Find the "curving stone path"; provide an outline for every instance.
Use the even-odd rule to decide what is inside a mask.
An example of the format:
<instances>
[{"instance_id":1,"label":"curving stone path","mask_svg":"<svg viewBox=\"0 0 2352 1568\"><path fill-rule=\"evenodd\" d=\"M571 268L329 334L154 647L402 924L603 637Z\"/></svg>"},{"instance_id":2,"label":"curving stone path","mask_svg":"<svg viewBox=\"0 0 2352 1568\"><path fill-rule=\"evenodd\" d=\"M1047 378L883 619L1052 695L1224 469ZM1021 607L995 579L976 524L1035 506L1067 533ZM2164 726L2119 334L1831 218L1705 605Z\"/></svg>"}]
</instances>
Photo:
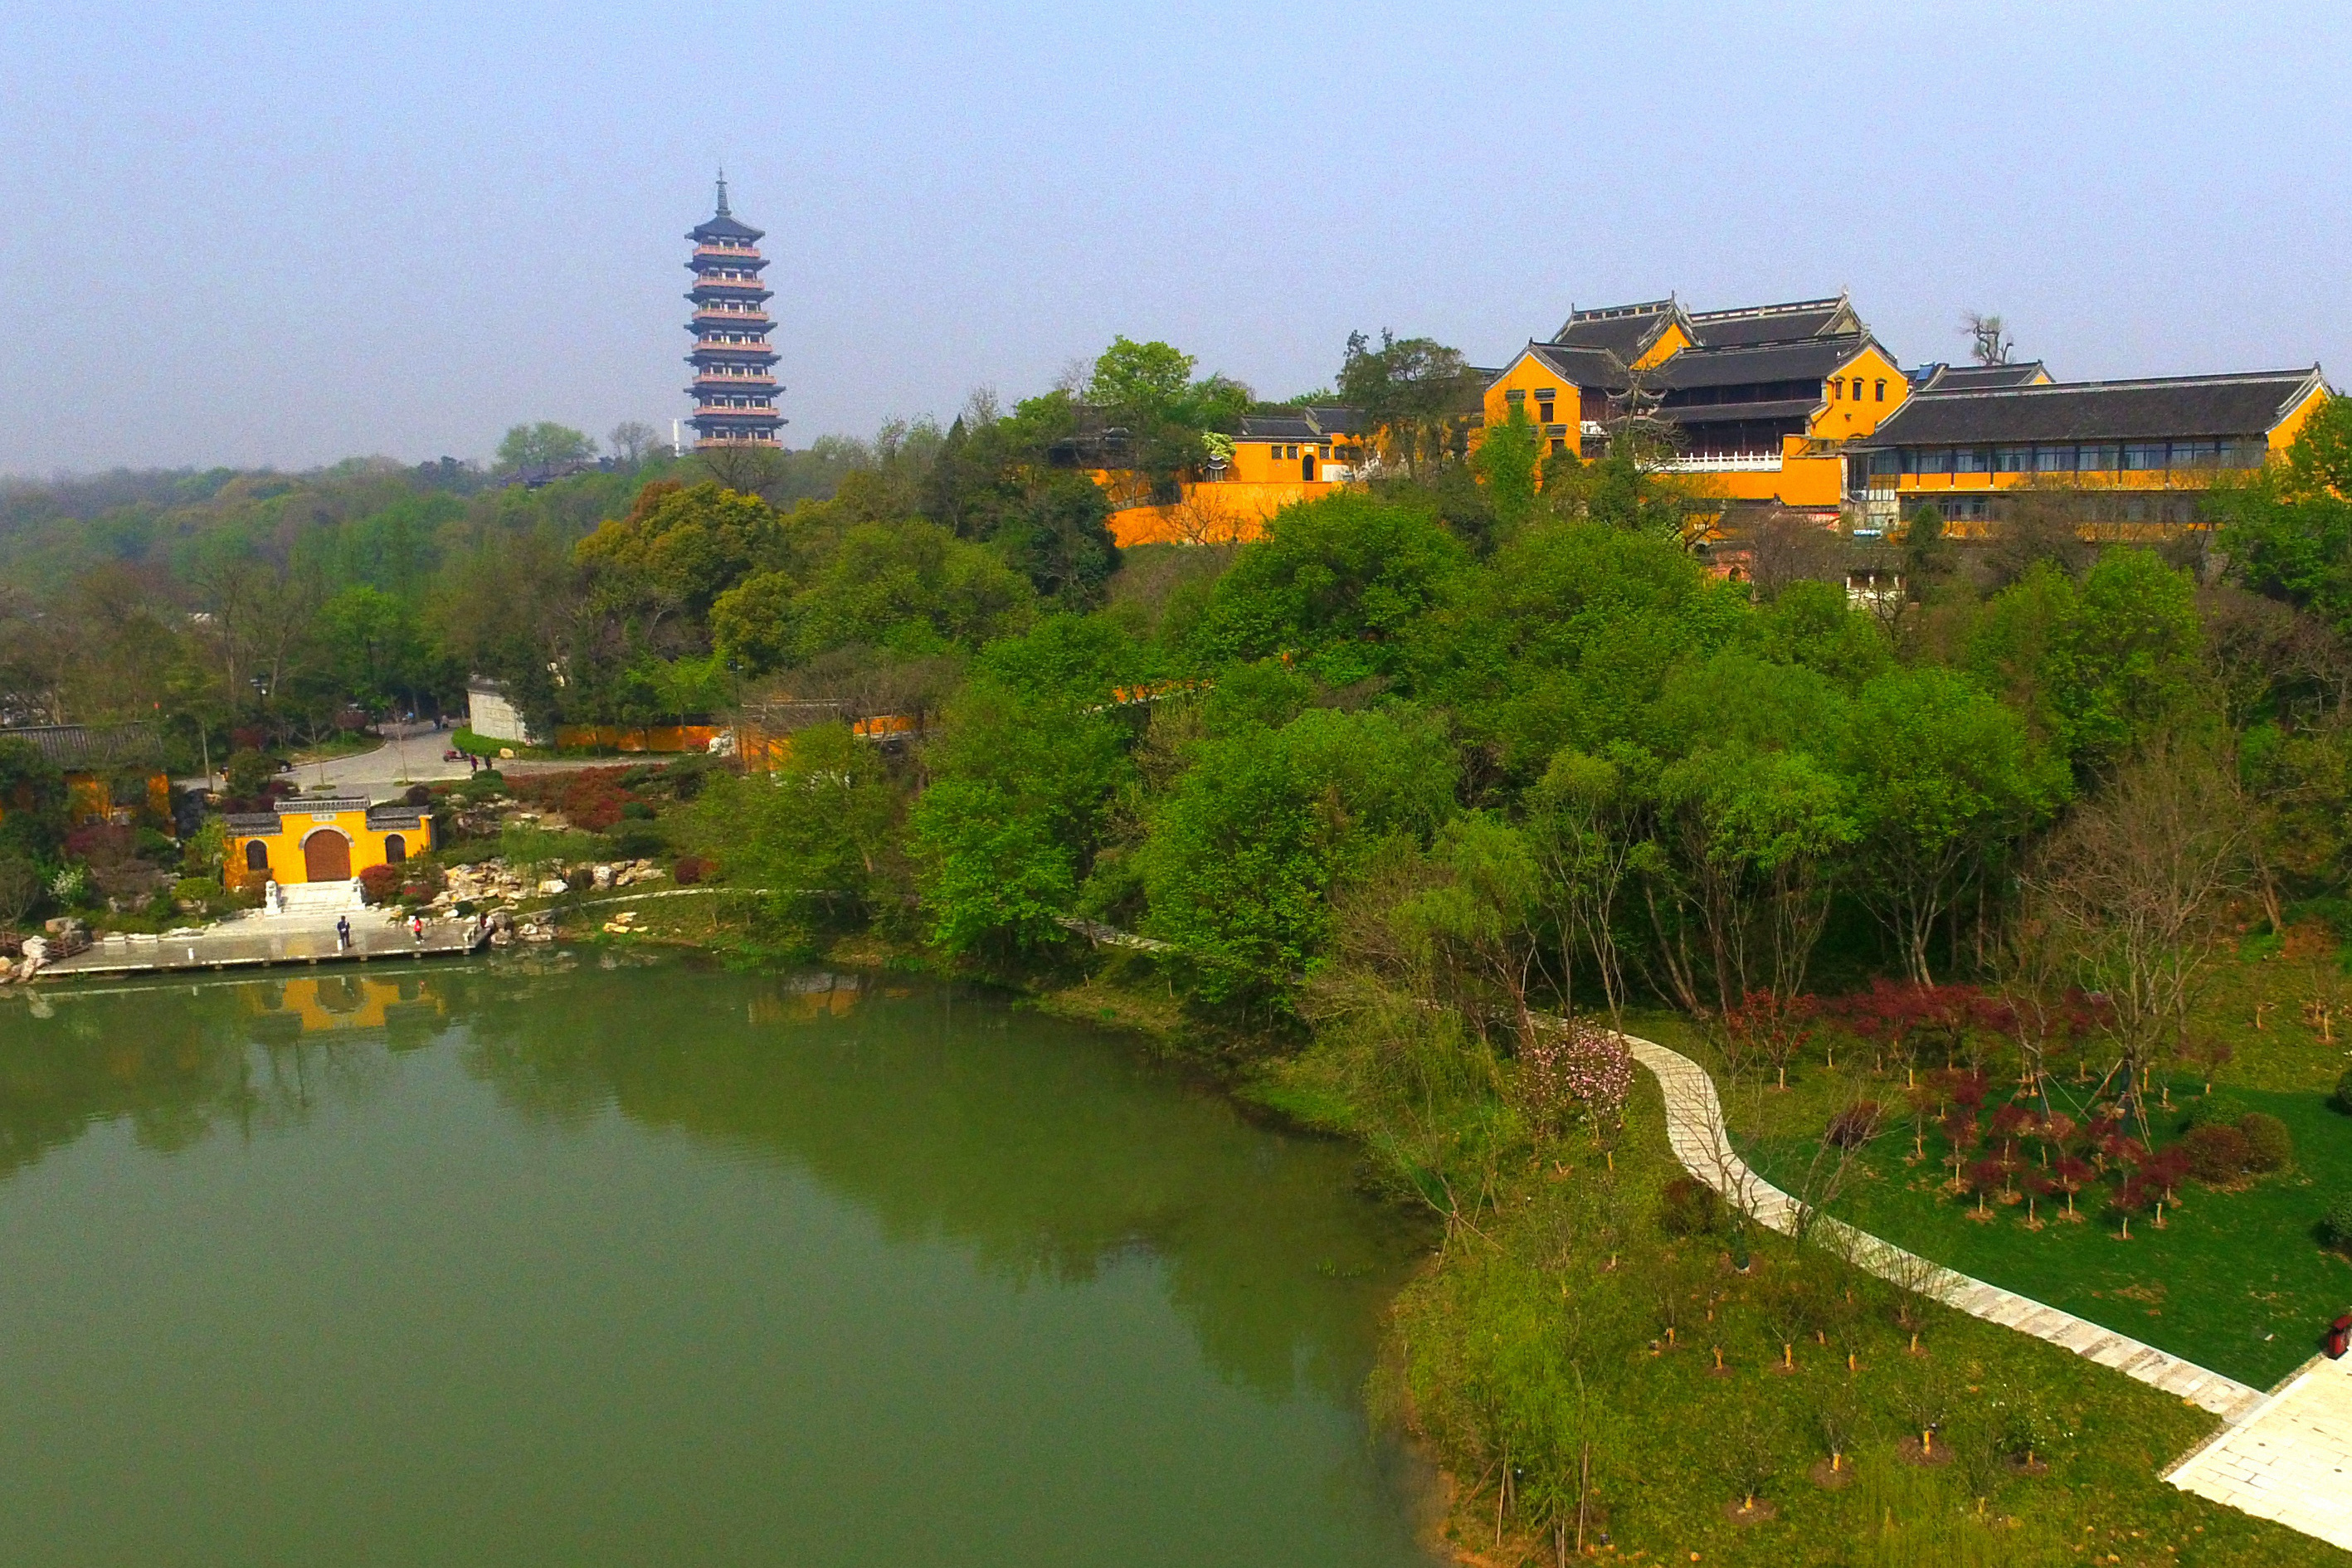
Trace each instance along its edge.
<instances>
[{"instance_id":1,"label":"curving stone path","mask_svg":"<svg viewBox=\"0 0 2352 1568\"><path fill-rule=\"evenodd\" d=\"M1670 1146L1685 1168L1759 1222L1785 1234L1807 1233L1876 1275L1969 1314L2035 1336L2221 1415L2226 1426L2166 1472L2174 1486L2352 1550L2352 1361L2315 1360L2269 1394L2097 1324L1943 1267L1832 1218L1809 1215L1802 1204L1757 1175L1732 1149L1712 1078L1698 1063L1654 1042L1627 1036L1633 1058L1658 1079L1664 1096Z\"/></svg>"}]
</instances>

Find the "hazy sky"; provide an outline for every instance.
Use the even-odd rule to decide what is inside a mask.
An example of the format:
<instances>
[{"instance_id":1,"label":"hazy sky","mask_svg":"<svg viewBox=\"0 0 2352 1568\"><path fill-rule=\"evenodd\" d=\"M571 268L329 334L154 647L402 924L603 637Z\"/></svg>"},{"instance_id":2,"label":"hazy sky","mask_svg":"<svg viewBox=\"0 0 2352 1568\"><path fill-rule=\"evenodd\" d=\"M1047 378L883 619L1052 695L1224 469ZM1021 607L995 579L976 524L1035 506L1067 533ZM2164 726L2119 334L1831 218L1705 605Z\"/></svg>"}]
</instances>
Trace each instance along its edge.
<instances>
[{"instance_id":1,"label":"hazy sky","mask_svg":"<svg viewBox=\"0 0 2352 1568\"><path fill-rule=\"evenodd\" d=\"M2247 4L1392 5L665 4L342 3L319 6L14 0L0 8L0 472L486 455L509 423L549 417L590 429L684 413L684 231L709 212L712 164L725 161L739 215L766 229L791 443L906 414L950 414L975 385L1025 396L1118 333L1171 341L1274 397L1328 384L1350 328L1432 334L1494 364L1570 309L1666 294L1705 308L1851 290L1879 337L1906 363L1962 356L1964 309L2003 311L2023 352L2075 378L2323 363L2352 381L2352 6Z\"/></svg>"}]
</instances>

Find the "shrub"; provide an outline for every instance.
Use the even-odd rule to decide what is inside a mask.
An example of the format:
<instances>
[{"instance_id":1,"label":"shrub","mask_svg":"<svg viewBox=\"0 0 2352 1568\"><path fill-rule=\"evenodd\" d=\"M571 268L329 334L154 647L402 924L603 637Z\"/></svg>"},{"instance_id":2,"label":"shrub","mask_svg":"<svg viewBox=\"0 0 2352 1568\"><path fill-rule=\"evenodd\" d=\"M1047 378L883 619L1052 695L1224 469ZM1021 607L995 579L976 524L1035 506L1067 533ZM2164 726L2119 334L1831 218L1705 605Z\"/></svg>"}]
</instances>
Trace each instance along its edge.
<instances>
[{"instance_id":1,"label":"shrub","mask_svg":"<svg viewBox=\"0 0 2352 1568\"><path fill-rule=\"evenodd\" d=\"M1869 1142L1879 1131L1883 1118L1882 1107L1875 1101L1863 1100L1839 1112L1831 1120L1825 1133L1826 1142L1842 1149L1855 1149Z\"/></svg>"},{"instance_id":2,"label":"shrub","mask_svg":"<svg viewBox=\"0 0 2352 1568\"><path fill-rule=\"evenodd\" d=\"M2292 1137L2285 1124L2276 1117L2263 1112L2250 1112L2238 1121L2237 1130L2248 1146L2247 1169L2260 1173L2283 1169L2293 1159Z\"/></svg>"},{"instance_id":3,"label":"shrub","mask_svg":"<svg viewBox=\"0 0 2352 1568\"><path fill-rule=\"evenodd\" d=\"M625 803L620 810L623 820L651 821L656 817L656 812L650 804L638 800L632 800Z\"/></svg>"},{"instance_id":4,"label":"shrub","mask_svg":"<svg viewBox=\"0 0 2352 1568\"><path fill-rule=\"evenodd\" d=\"M2230 1096L2208 1094L2194 1102L2189 1109L2185 1122L2185 1128L2191 1131L2207 1126L2235 1127L2251 1109Z\"/></svg>"},{"instance_id":5,"label":"shrub","mask_svg":"<svg viewBox=\"0 0 2352 1568\"><path fill-rule=\"evenodd\" d=\"M1682 1237L1707 1234L1716 1230L1721 1220L1722 1203L1718 1194L1711 1188L1687 1174L1672 1178L1662 1190L1659 1224L1668 1235Z\"/></svg>"},{"instance_id":6,"label":"shrub","mask_svg":"<svg viewBox=\"0 0 2352 1568\"><path fill-rule=\"evenodd\" d=\"M686 855L678 858L673 868L673 879L680 885L692 885L700 883L709 875L710 868L708 862L697 856Z\"/></svg>"},{"instance_id":7,"label":"shrub","mask_svg":"<svg viewBox=\"0 0 2352 1568\"><path fill-rule=\"evenodd\" d=\"M2322 1222L2322 1232L2330 1246L2352 1253L2352 1192L2338 1197L2326 1212Z\"/></svg>"},{"instance_id":8,"label":"shrub","mask_svg":"<svg viewBox=\"0 0 2352 1568\"><path fill-rule=\"evenodd\" d=\"M226 889L221 882L212 878L183 877L173 884L170 896L174 902L194 905L202 910L223 905L226 900Z\"/></svg>"},{"instance_id":9,"label":"shrub","mask_svg":"<svg viewBox=\"0 0 2352 1568\"><path fill-rule=\"evenodd\" d=\"M2234 1126L2208 1125L2194 1129L2182 1142L2188 1155L2189 1174L2209 1184L2223 1184L2238 1179L2247 1169L2252 1153L2244 1135Z\"/></svg>"},{"instance_id":10,"label":"shrub","mask_svg":"<svg viewBox=\"0 0 2352 1568\"><path fill-rule=\"evenodd\" d=\"M382 904L391 900L399 889L403 875L402 868L392 865L379 865L367 868L359 875L365 896L371 903Z\"/></svg>"},{"instance_id":11,"label":"shrub","mask_svg":"<svg viewBox=\"0 0 2352 1568\"><path fill-rule=\"evenodd\" d=\"M630 859L653 858L663 853L667 847L667 840L659 832L640 825L625 825L610 836L613 855L617 858Z\"/></svg>"},{"instance_id":12,"label":"shrub","mask_svg":"<svg viewBox=\"0 0 2352 1568\"><path fill-rule=\"evenodd\" d=\"M2352 1068L2348 1068L2339 1078L2335 1091L2334 1100L2336 1109L2352 1113Z\"/></svg>"},{"instance_id":13,"label":"shrub","mask_svg":"<svg viewBox=\"0 0 2352 1568\"><path fill-rule=\"evenodd\" d=\"M432 801L432 791L426 784L413 784L405 791L403 798L406 805L413 807L427 806Z\"/></svg>"}]
</instances>

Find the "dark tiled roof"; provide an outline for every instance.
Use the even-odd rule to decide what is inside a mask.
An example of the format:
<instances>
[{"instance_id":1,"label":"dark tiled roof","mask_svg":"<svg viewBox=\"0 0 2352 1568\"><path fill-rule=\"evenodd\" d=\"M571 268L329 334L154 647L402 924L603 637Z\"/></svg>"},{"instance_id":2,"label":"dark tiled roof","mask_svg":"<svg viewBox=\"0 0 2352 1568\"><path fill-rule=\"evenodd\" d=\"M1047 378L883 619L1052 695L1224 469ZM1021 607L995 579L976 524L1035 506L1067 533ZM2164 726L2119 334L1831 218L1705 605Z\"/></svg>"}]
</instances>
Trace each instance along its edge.
<instances>
[{"instance_id":1,"label":"dark tiled roof","mask_svg":"<svg viewBox=\"0 0 2352 1568\"><path fill-rule=\"evenodd\" d=\"M1864 330L1844 297L1690 313L1689 319L1699 342L1706 347L1733 347L1824 336L1855 334Z\"/></svg>"},{"instance_id":2,"label":"dark tiled roof","mask_svg":"<svg viewBox=\"0 0 2352 1568\"><path fill-rule=\"evenodd\" d=\"M276 836L282 832L282 823L276 814L225 813L221 817L226 832L241 837L258 837Z\"/></svg>"},{"instance_id":3,"label":"dark tiled roof","mask_svg":"<svg viewBox=\"0 0 2352 1568\"><path fill-rule=\"evenodd\" d=\"M2042 361L1994 365L1931 365L1913 377L1921 390L1949 391L1974 391L2029 385L2048 375Z\"/></svg>"},{"instance_id":4,"label":"dark tiled roof","mask_svg":"<svg viewBox=\"0 0 2352 1568\"><path fill-rule=\"evenodd\" d=\"M31 743L51 763L64 771L152 766L161 762L162 747L152 729L142 722L99 726L73 725L26 726L0 729L0 738L19 738Z\"/></svg>"},{"instance_id":5,"label":"dark tiled roof","mask_svg":"<svg viewBox=\"0 0 2352 1568\"><path fill-rule=\"evenodd\" d=\"M1307 412L1325 435L1350 435L1361 433L1369 428L1362 411L1353 406L1332 405L1313 405Z\"/></svg>"},{"instance_id":6,"label":"dark tiled roof","mask_svg":"<svg viewBox=\"0 0 2352 1568\"><path fill-rule=\"evenodd\" d=\"M1825 378L1861 351L1868 341L1858 333L1748 346L1709 347L1684 351L1656 367L1654 385L1665 390Z\"/></svg>"},{"instance_id":7,"label":"dark tiled roof","mask_svg":"<svg viewBox=\"0 0 2352 1568\"><path fill-rule=\"evenodd\" d=\"M1661 407L1655 416L1687 426L1718 424L1777 421L1808 418L1821 404L1817 397L1768 401L1704 404Z\"/></svg>"},{"instance_id":8,"label":"dark tiled roof","mask_svg":"<svg viewBox=\"0 0 2352 1568\"><path fill-rule=\"evenodd\" d=\"M368 808L366 820L371 827L420 827L427 813L423 807L393 805L374 806Z\"/></svg>"},{"instance_id":9,"label":"dark tiled roof","mask_svg":"<svg viewBox=\"0 0 2352 1568\"><path fill-rule=\"evenodd\" d=\"M1246 416L1242 419L1239 438L1249 440L1315 441L1320 438L1315 426L1303 416Z\"/></svg>"},{"instance_id":10,"label":"dark tiled roof","mask_svg":"<svg viewBox=\"0 0 2352 1568\"><path fill-rule=\"evenodd\" d=\"M1558 372L1569 384L1580 388L1614 391L1628 385L1628 373L1623 359L1606 348L1563 346L1552 343L1530 343L1530 350L1549 367Z\"/></svg>"},{"instance_id":11,"label":"dark tiled roof","mask_svg":"<svg viewBox=\"0 0 2352 1568\"><path fill-rule=\"evenodd\" d=\"M1604 350L1627 362L1637 359L1667 324L1678 319L1681 313L1672 299L1622 306L1574 310L1552 341L1564 346Z\"/></svg>"},{"instance_id":12,"label":"dark tiled roof","mask_svg":"<svg viewBox=\"0 0 2352 1568\"><path fill-rule=\"evenodd\" d=\"M1367 427L1361 410L1351 406L1334 405L1301 405L1295 413L1244 416L1238 438L1253 440L1319 441L1360 433Z\"/></svg>"},{"instance_id":13,"label":"dark tiled roof","mask_svg":"<svg viewBox=\"0 0 2352 1568\"><path fill-rule=\"evenodd\" d=\"M716 215L689 231L687 237L698 242L724 241L748 244L755 243L763 237L764 232L737 219L722 206Z\"/></svg>"},{"instance_id":14,"label":"dark tiled roof","mask_svg":"<svg viewBox=\"0 0 2352 1568\"><path fill-rule=\"evenodd\" d=\"M2268 433L2321 381L2317 365L2309 368L2211 376L2066 384L1957 392L1936 389L1916 393L1880 426L1867 444L1872 447L2147 438L2249 437Z\"/></svg>"},{"instance_id":15,"label":"dark tiled roof","mask_svg":"<svg viewBox=\"0 0 2352 1568\"><path fill-rule=\"evenodd\" d=\"M342 795L327 790L282 797L275 805L276 811L281 815L323 814L332 812L366 809L371 803L368 795Z\"/></svg>"}]
</instances>

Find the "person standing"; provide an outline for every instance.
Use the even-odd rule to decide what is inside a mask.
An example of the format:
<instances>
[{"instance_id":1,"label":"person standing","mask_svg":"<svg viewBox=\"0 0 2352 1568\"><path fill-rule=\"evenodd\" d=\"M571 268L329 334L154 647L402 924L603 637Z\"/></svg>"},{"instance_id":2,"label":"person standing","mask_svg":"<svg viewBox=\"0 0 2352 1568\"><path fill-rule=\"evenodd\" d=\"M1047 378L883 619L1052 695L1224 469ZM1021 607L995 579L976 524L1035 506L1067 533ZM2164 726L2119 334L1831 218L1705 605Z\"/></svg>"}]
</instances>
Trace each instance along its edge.
<instances>
[{"instance_id":1,"label":"person standing","mask_svg":"<svg viewBox=\"0 0 2352 1568\"><path fill-rule=\"evenodd\" d=\"M410 922L413 936L416 943L421 946L425 939L425 921L420 914L412 914Z\"/></svg>"},{"instance_id":2,"label":"person standing","mask_svg":"<svg viewBox=\"0 0 2352 1568\"><path fill-rule=\"evenodd\" d=\"M347 916L339 916L336 928L339 952L348 951L351 945L351 928Z\"/></svg>"}]
</instances>

